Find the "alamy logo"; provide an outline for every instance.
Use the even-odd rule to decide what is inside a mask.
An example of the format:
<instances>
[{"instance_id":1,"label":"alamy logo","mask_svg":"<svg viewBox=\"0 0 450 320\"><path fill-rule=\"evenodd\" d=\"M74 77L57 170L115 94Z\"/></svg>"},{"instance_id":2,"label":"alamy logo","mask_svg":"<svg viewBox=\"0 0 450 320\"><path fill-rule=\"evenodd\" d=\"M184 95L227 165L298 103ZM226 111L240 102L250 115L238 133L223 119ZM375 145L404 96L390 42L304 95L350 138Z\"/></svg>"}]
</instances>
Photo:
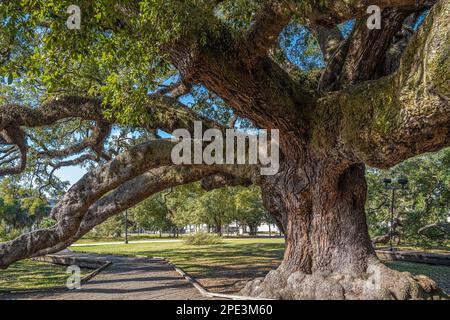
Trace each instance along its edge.
<instances>
[{"instance_id":1,"label":"alamy logo","mask_svg":"<svg viewBox=\"0 0 450 320\"><path fill-rule=\"evenodd\" d=\"M70 275L67 279L66 283L66 287L71 290L77 289L81 289L81 270L79 266L75 265L72 265L67 268L66 273L69 273Z\"/></svg>"},{"instance_id":2,"label":"alamy logo","mask_svg":"<svg viewBox=\"0 0 450 320\"><path fill-rule=\"evenodd\" d=\"M75 5L70 5L67 9L67 13L70 14L66 22L66 25L68 29L72 30L77 29L75 30L80 30L81 28L81 10L79 6Z\"/></svg>"},{"instance_id":3,"label":"alamy logo","mask_svg":"<svg viewBox=\"0 0 450 320\"><path fill-rule=\"evenodd\" d=\"M247 134L235 131L234 129L226 129L225 140L222 131L215 129L208 129L203 133L201 122L197 121L194 124L194 137L192 137L190 132L185 129L177 129L172 134L174 138L178 142L172 150L171 155L172 162L177 165L204 164L210 165L215 164L261 164L261 175L275 175L279 169L279 131L275 129L270 130L270 139L269 139L267 130L260 130L258 135ZM204 147L205 142L209 142L208 146Z\"/></svg>"},{"instance_id":4,"label":"alamy logo","mask_svg":"<svg viewBox=\"0 0 450 320\"><path fill-rule=\"evenodd\" d=\"M380 30L381 28L381 9L379 6L375 5L370 5L367 9L366 13L370 14L370 15L367 20L367 28L370 30Z\"/></svg>"}]
</instances>

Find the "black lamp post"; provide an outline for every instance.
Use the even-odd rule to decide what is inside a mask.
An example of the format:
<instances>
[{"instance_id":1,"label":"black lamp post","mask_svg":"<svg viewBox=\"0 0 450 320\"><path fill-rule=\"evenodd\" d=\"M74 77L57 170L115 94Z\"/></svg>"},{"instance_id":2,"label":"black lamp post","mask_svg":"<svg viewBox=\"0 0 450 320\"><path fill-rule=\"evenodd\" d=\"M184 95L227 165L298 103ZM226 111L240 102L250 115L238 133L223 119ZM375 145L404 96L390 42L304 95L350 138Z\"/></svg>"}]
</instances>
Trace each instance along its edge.
<instances>
[{"instance_id":1,"label":"black lamp post","mask_svg":"<svg viewBox=\"0 0 450 320\"><path fill-rule=\"evenodd\" d=\"M386 177L383 181L385 186L384 186L386 190L392 190L392 194L390 212L390 236L389 240L390 244L390 251L393 251L392 238L394 234L394 229L393 225L394 223L394 219L395 195L395 191L400 189L404 190L405 189L407 184L408 184L408 179L405 177L401 177L397 179L398 185L393 185L392 183L392 179Z\"/></svg>"},{"instance_id":2,"label":"black lamp post","mask_svg":"<svg viewBox=\"0 0 450 320\"><path fill-rule=\"evenodd\" d=\"M126 209L125 214L125 244L128 244L128 212Z\"/></svg>"}]
</instances>

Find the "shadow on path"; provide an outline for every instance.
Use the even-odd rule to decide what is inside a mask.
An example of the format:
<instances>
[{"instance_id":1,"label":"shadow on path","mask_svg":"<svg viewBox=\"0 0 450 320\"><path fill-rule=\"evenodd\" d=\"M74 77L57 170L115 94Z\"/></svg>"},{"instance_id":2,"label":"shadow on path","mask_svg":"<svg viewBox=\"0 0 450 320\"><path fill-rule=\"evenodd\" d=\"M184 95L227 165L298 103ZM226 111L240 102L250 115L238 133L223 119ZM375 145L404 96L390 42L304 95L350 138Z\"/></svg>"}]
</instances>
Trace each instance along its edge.
<instances>
[{"instance_id":1,"label":"shadow on path","mask_svg":"<svg viewBox=\"0 0 450 320\"><path fill-rule=\"evenodd\" d=\"M85 284L79 290L49 291L34 293L18 293L4 294L0 295L0 299L66 300L150 300L154 299L187 300L192 300L205 299L193 286L182 277L167 263L158 259L125 257L120 256L77 253L60 253L71 258L92 259L98 261L111 261L112 264Z\"/></svg>"}]
</instances>

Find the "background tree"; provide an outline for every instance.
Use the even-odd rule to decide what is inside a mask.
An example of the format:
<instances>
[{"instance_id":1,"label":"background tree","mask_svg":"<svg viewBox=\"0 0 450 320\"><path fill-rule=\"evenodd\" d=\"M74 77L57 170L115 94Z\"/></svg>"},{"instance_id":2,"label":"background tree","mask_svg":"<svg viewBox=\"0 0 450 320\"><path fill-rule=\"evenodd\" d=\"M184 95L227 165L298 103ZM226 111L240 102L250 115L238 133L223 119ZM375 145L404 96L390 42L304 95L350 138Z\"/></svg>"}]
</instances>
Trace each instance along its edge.
<instances>
[{"instance_id":1,"label":"background tree","mask_svg":"<svg viewBox=\"0 0 450 320\"><path fill-rule=\"evenodd\" d=\"M192 184L181 185L174 188L170 189L170 193L166 195L166 204L169 209L171 213L171 218L173 222L179 228L185 227L189 225L199 225L203 223L200 219L195 207L196 204L194 200L199 197L202 192L201 187L198 183L190 183Z\"/></svg>"},{"instance_id":2,"label":"background tree","mask_svg":"<svg viewBox=\"0 0 450 320\"><path fill-rule=\"evenodd\" d=\"M261 192L259 188L244 188L240 187L235 189L236 214L235 219L248 226L249 228L249 234L253 236L257 235L258 228L263 222L267 222L267 218L266 211L263 205L261 196Z\"/></svg>"},{"instance_id":3,"label":"background tree","mask_svg":"<svg viewBox=\"0 0 450 320\"><path fill-rule=\"evenodd\" d=\"M379 0L372 3L382 8L382 29L367 29L366 1L306 0L224 1L78 1L83 14L82 30L69 30L66 26L68 1L2 1L0 5L1 74L4 80L0 122L1 163L0 176L24 173L29 163L44 172L49 167L88 163L90 172L66 192L51 214L58 224L0 244L0 267L5 268L16 260L56 251L65 247L108 218L167 188L200 180L207 190L226 185L260 185L265 207L283 229L286 236L286 249L282 265L265 278L248 284L242 293L254 296L284 298L421 298L434 296L437 285L427 278L417 278L390 270L378 261L370 241L364 212L366 196L365 164L384 170L418 154L441 149L450 144L449 75L449 0ZM260 176L260 165L174 165L170 158L173 142L158 138L159 134L181 128L192 130L193 120L202 120L205 128L225 129L231 116L235 125L246 119L253 128L280 129L280 170L275 176ZM322 59L302 65L309 50L291 50L278 40L285 31L303 39L314 37ZM138 128L139 134L117 147L112 137L117 125ZM62 144L46 143L62 135L58 130L70 126L67 121L78 121L71 139L65 139ZM289 25L302 25L297 30Z\"/></svg>"},{"instance_id":4,"label":"background tree","mask_svg":"<svg viewBox=\"0 0 450 320\"><path fill-rule=\"evenodd\" d=\"M425 155L411 159L389 170L378 170L372 169L367 172L369 191L367 205L368 225L372 235L377 236L387 234L389 221L390 195L384 188L382 181L384 177L398 177L405 176L409 178L408 190L398 192L395 211L395 217L401 221L402 227L399 235L405 242L424 244L433 240L442 243L450 237L445 230L437 233L431 240L418 231L429 225L447 223L450 216L450 150L448 148L436 153Z\"/></svg>"},{"instance_id":5,"label":"background tree","mask_svg":"<svg viewBox=\"0 0 450 320\"><path fill-rule=\"evenodd\" d=\"M198 224L206 224L211 231L221 236L223 233L223 226L233 222L233 215L235 212L235 202L234 202L232 190L227 188L217 189L207 192L201 191L197 186L197 191L195 194L191 194L190 198L183 200L189 202L183 208L175 209L177 215L185 215L190 216L191 214L196 217L190 221L189 224L195 222Z\"/></svg>"},{"instance_id":6,"label":"background tree","mask_svg":"<svg viewBox=\"0 0 450 320\"><path fill-rule=\"evenodd\" d=\"M31 231L34 228L38 228L43 220L49 216L50 210L48 201L44 198L40 197L37 191L31 188L25 188L12 179L4 179L0 184L0 240L7 240L16 237L22 233Z\"/></svg>"},{"instance_id":7,"label":"background tree","mask_svg":"<svg viewBox=\"0 0 450 320\"><path fill-rule=\"evenodd\" d=\"M88 238L119 238L123 236L124 232L124 215L117 215L109 218L101 224L93 228L87 235Z\"/></svg>"},{"instance_id":8,"label":"background tree","mask_svg":"<svg viewBox=\"0 0 450 320\"><path fill-rule=\"evenodd\" d=\"M146 230L159 231L160 235L164 232L170 232L175 234L173 235L178 235L178 228L172 219L170 211L167 206L165 202L165 195L160 193L145 200L137 206L132 210L132 214L138 228L142 228Z\"/></svg>"}]
</instances>

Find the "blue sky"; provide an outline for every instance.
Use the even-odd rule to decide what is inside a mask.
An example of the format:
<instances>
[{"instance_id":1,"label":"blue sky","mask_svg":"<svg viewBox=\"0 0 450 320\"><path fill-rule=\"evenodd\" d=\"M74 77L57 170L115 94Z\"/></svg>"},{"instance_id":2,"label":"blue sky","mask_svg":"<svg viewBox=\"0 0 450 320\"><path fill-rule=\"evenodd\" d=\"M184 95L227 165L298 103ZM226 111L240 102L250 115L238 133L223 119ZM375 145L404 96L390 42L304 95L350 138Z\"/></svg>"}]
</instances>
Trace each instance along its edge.
<instances>
[{"instance_id":1,"label":"blue sky","mask_svg":"<svg viewBox=\"0 0 450 320\"><path fill-rule=\"evenodd\" d=\"M69 181L71 185L72 185L78 181L87 171L84 169L80 167L76 166L72 166L70 167L65 167L60 169L55 172L55 175L59 178L65 181Z\"/></svg>"}]
</instances>

